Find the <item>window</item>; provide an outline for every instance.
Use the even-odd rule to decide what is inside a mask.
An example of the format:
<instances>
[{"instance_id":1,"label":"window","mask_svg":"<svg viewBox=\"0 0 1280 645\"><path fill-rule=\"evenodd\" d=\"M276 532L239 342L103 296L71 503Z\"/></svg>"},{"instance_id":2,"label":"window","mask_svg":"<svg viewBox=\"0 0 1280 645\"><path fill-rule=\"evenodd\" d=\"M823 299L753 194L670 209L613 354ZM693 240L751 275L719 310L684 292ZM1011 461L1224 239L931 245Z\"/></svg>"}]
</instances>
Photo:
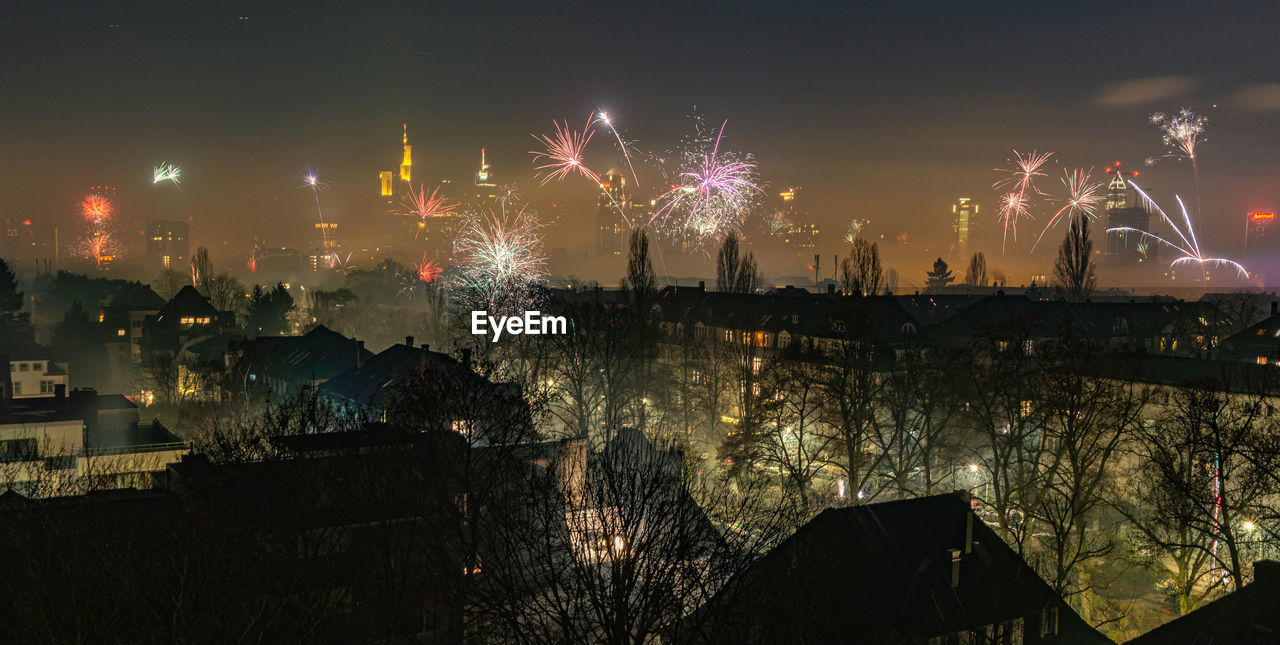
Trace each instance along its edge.
<instances>
[{"instance_id":1,"label":"window","mask_svg":"<svg viewBox=\"0 0 1280 645\"><path fill-rule=\"evenodd\" d=\"M1040 637L1051 636L1056 636L1058 633L1058 627L1059 609L1057 605L1049 605L1042 611L1040 633Z\"/></svg>"},{"instance_id":2,"label":"window","mask_svg":"<svg viewBox=\"0 0 1280 645\"><path fill-rule=\"evenodd\" d=\"M18 367L18 371L22 372L26 372L30 370L30 364L26 363L19 363Z\"/></svg>"},{"instance_id":3,"label":"window","mask_svg":"<svg viewBox=\"0 0 1280 645\"><path fill-rule=\"evenodd\" d=\"M55 384L53 380L42 380L40 383L40 391L42 394L53 393L55 392Z\"/></svg>"},{"instance_id":4,"label":"window","mask_svg":"<svg viewBox=\"0 0 1280 645\"><path fill-rule=\"evenodd\" d=\"M760 357L754 357L752 360L752 374L757 376L761 372L763 365L763 359Z\"/></svg>"},{"instance_id":5,"label":"window","mask_svg":"<svg viewBox=\"0 0 1280 645\"><path fill-rule=\"evenodd\" d=\"M1028 356L1034 355L1034 341L1030 339L1023 341L1023 349L1024 353Z\"/></svg>"},{"instance_id":6,"label":"window","mask_svg":"<svg viewBox=\"0 0 1280 645\"><path fill-rule=\"evenodd\" d=\"M777 343L778 348L785 348L790 345L791 337L787 332L784 331L779 333Z\"/></svg>"},{"instance_id":7,"label":"window","mask_svg":"<svg viewBox=\"0 0 1280 645\"><path fill-rule=\"evenodd\" d=\"M999 352L1007 352L1009 348L1009 341L998 341L998 346L997 348Z\"/></svg>"},{"instance_id":8,"label":"window","mask_svg":"<svg viewBox=\"0 0 1280 645\"><path fill-rule=\"evenodd\" d=\"M16 396L22 394L22 383L19 381L13 381L13 394Z\"/></svg>"},{"instance_id":9,"label":"window","mask_svg":"<svg viewBox=\"0 0 1280 645\"><path fill-rule=\"evenodd\" d=\"M1026 418L1030 416L1032 412L1032 402L1029 400L1022 400L1020 407L1020 415L1022 418Z\"/></svg>"},{"instance_id":10,"label":"window","mask_svg":"<svg viewBox=\"0 0 1280 645\"><path fill-rule=\"evenodd\" d=\"M725 342L732 342L733 338L732 331L727 329L724 332L724 338Z\"/></svg>"},{"instance_id":11,"label":"window","mask_svg":"<svg viewBox=\"0 0 1280 645\"><path fill-rule=\"evenodd\" d=\"M0 461L5 461L26 460L36 456L38 447L36 438L28 438L26 439L13 439L0 441Z\"/></svg>"},{"instance_id":12,"label":"window","mask_svg":"<svg viewBox=\"0 0 1280 645\"><path fill-rule=\"evenodd\" d=\"M126 330L122 328L121 328L117 330L117 335L118 337L122 337L126 335Z\"/></svg>"},{"instance_id":13,"label":"window","mask_svg":"<svg viewBox=\"0 0 1280 645\"><path fill-rule=\"evenodd\" d=\"M1268 362L1268 358L1265 356L1258 356L1257 359L1257 364L1262 365L1266 365Z\"/></svg>"}]
</instances>

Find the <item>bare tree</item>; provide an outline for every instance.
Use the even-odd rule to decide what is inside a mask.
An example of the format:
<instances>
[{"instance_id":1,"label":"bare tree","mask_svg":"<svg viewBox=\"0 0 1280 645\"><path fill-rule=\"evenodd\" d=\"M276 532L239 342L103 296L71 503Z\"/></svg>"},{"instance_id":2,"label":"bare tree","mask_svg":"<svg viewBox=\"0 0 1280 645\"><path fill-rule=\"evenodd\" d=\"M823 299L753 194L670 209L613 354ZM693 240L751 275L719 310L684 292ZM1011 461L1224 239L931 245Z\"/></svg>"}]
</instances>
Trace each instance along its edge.
<instances>
[{"instance_id":1,"label":"bare tree","mask_svg":"<svg viewBox=\"0 0 1280 645\"><path fill-rule=\"evenodd\" d=\"M981 252L977 252L972 255L965 277L965 283L972 286L987 286L987 265L985 255Z\"/></svg>"},{"instance_id":2,"label":"bare tree","mask_svg":"<svg viewBox=\"0 0 1280 645\"><path fill-rule=\"evenodd\" d=\"M1051 365L1036 382L1042 389L1036 403L1043 411L1043 436L1046 444L1040 470L1040 492L1034 498L1034 503L1027 509L1037 522L1036 540L1039 550L1030 560L1061 597L1079 600L1094 587L1089 563L1112 552L1116 545L1117 527L1107 524L1109 501L1114 500L1123 454L1142 424L1142 413L1150 398L1150 388L1136 380L1098 374L1094 368L1100 357L1098 350L1082 338L1067 338L1049 352Z\"/></svg>"},{"instance_id":3,"label":"bare tree","mask_svg":"<svg viewBox=\"0 0 1280 645\"><path fill-rule=\"evenodd\" d=\"M1090 238L1087 218L1082 216L1072 219L1067 234L1062 243L1054 268L1054 274L1057 285L1069 300L1082 300L1092 292L1096 284L1095 266L1092 260L1093 245Z\"/></svg>"},{"instance_id":4,"label":"bare tree","mask_svg":"<svg viewBox=\"0 0 1280 645\"><path fill-rule=\"evenodd\" d=\"M862 238L857 238L853 242L849 257L845 258L841 265L841 277L842 287L846 295L861 296L879 295L887 286L881 264L878 246Z\"/></svg>"},{"instance_id":5,"label":"bare tree","mask_svg":"<svg viewBox=\"0 0 1280 645\"><path fill-rule=\"evenodd\" d=\"M1172 585L1182 614L1191 611L1220 584L1238 590L1249 576L1250 546L1261 540L1273 542L1276 536L1250 536L1250 527L1261 518L1273 519L1279 515L1275 500L1280 489L1274 476L1280 459L1275 449L1276 422L1267 414L1276 382L1268 370L1229 370L1219 378L1174 389L1163 416L1154 425L1143 427L1137 445L1138 468L1130 477L1129 501L1123 507L1144 545L1164 557L1155 562Z\"/></svg>"}]
</instances>

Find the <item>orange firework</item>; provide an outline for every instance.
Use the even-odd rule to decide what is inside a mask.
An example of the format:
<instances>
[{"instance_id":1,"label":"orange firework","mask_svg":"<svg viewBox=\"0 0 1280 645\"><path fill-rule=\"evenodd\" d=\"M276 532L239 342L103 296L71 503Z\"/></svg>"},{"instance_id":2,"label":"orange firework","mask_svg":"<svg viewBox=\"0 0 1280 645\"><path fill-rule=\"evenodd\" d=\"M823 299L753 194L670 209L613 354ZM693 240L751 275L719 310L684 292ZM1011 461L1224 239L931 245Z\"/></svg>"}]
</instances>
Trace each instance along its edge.
<instances>
[{"instance_id":1,"label":"orange firework","mask_svg":"<svg viewBox=\"0 0 1280 645\"><path fill-rule=\"evenodd\" d=\"M114 207L110 200L103 196L95 194L90 194L85 197L81 204L81 211L86 220L96 224L111 217L114 213Z\"/></svg>"}]
</instances>

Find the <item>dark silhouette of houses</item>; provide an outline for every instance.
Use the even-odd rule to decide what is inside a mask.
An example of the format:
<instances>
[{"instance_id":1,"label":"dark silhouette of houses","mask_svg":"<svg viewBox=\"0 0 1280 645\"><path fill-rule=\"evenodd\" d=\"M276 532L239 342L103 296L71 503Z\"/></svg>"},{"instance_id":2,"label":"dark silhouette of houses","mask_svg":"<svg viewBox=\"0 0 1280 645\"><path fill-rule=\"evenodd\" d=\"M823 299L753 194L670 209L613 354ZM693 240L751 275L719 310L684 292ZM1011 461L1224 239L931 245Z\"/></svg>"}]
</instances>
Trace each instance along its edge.
<instances>
[{"instance_id":1,"label":"dark silhouette of houses","mask_svg":"<svg viewBox=\"0 0 1280 645\"><path fill-rule=\"evenodd\" d=\"M142 359L157 353L176 355L189 344L197 342L234 328L235 318L232 312L218 311L193 287L189 285L184 287L155 314L146 316L144 322Z\"/></svg>"},{"instance_id":2,"label":"dark silhouette of houses","mask_svg":"<svg viewBox=\"0 0 1280 645\"><path fill-rule=\"evenodd\" d=\"M1111 643L1108 639L1086 624L1033 570L972 512L967 492L949 494L824 511L728 584L700 611L712 613L698 642L733 643L838 643L955 645L961 643Z\"/></svg>"},{"instance_id":3,"label":"dark silhouette of houses","mask_svg":"<svg viewBox=\"0 0 1280 645\"><path fill-rule=\"evenodd\" d=\"M1240 589L1193 611L1128 642L1127 645L1247 645L1280 642L1280 562L1262 560L1254 563L1254 580Z\"/></svg>"},{"instance_id":4,"label":"dark silhouette of houses","mask_svg":"<svg viewBox=\"0 0 1280 645\"><path fill-rule=\"evenodd\" d=\"M1280 313L1277 302L1271 302L1271 316L1228 338L1223 344L1222 357L1229 360L1241 361L1263 365L1280 365Z\"/></svg>"},{"instance_id":5,"label":"dark silhouette of houses","mask_svg":"<svg viewBox=\"0 0 1280 645\"><path fill-rule=\"evenodd\" d=\"M349 338L320 325L301 336L259 336L251 340L231 343L227 349L226 363L235 369L247 389L266 392L270 398L283 398L295 395L307 387L316 387L349 370L361 368L374 354L364 348L364 342Z\"/></svg>"}]
</instances>

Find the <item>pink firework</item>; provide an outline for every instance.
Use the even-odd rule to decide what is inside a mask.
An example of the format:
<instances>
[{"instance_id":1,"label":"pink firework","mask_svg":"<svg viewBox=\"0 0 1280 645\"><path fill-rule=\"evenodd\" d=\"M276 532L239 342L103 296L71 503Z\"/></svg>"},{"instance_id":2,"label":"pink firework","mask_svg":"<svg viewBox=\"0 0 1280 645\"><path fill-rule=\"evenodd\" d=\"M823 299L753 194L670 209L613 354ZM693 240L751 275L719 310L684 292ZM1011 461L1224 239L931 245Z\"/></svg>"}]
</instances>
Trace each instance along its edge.
<instances>
[{"instance_id":1,"label":"pink firework","mask_svg":"<svg viewBox=\"0 0 1280 645\"><path fill-rule=\"evenodd\" d=\"M652 216L650 223L665 223L674 219L679 221L682 233L705 239L718 237L738 227L762 190L755 182L756 164L719 153L726 121L721 126L710 151L705 153L685 152L685 169L678 174L678 183L659 198L665 202Z\"/></svg>"},{"instance_id":2,"label":"pink firework","mask_svg":"<svg viewBox=\"0 0 1280 645\"><path fill-rule=\"evenodd\" d=\"M569 129L567 119L563 124L553 121L556 131L555 135L530 135L538 142L544 146L543 150L530 152L536 162L541 161L546 162L534 168L543 175L541 184L545 185L553 180L560 181L572 174L579 174L589 179L594 183L599 184L599 176L584 165L583 151L594 133L591 129L591 116L588 116L588 123L581 132Z\"/></svg>"},{"instance_id":3,"label":"pink firework","mask_svg":"<svg viewBox=\"0 0 1280 645\"><path fill-rule=\"evenodd\" d=\"M1064 176L1061 181L1066 191L1065 196L1059 200L1063 204L1051 217L1032 248L1033 252L1048 230L1063 219L1072 219L1078 216L1094 219L1098 216L1097 208L1103 199L1101 192L1102 184L1091 181L1091 172L1077 169L1070 171L1064 171Z\"/></svg>"},{"instance_id":4,"label":"pink firework","mask_svg":"<svg viewBox=\"0 0 1280 645\"><path fill-rule=\"evenodd\" d=\"M1029 192L1037 192L1034 183L1035 177L1043 177L1047 175L1039 169L1052 157L1053 152L1039 153L1037 151L1024 155L1013 149L1015 161L1015 167L1010 169L995 169L999 172L1008 174L996 182L992 187L997 189L1006 188L1024 195Z\"/></svg>"},{"instance_id":5,"label":"pink firework","mask_svg":"<svg viewBox=\"0 0 1280 645\"><path fill-rule=\"evenodd\" d=\"M995 169L1005 175L993 184L993 188L1008 190L1000 199L1000 207L996 217L1002 222L1002 252L1012 231L1015 244L1017 239L1016 223L1020 217L1031 218L1030 209L1031 194L1040 194L1034 183L1036 177L1047 176L1040 169L1051 157L1053 152L1039 153L1035 151L1024 155L1013 149L1014 160L1014 168Z\"/></svg>"},{"instance_id":6,"label":"pink firework","mask_svg":"<svg viewBox=\"0 0 1280 645\"><path fill-rule=\"evenodd\" d=\"M1029 211L1029 200L1024 192L1014 191L1001 196L997 218L1001 221L1003 229L1002 244L1002 251L1011 231L1015 244L1017 240L1017 220L1024 217L1033 219Z\"/></svg>"}]
</instances>

